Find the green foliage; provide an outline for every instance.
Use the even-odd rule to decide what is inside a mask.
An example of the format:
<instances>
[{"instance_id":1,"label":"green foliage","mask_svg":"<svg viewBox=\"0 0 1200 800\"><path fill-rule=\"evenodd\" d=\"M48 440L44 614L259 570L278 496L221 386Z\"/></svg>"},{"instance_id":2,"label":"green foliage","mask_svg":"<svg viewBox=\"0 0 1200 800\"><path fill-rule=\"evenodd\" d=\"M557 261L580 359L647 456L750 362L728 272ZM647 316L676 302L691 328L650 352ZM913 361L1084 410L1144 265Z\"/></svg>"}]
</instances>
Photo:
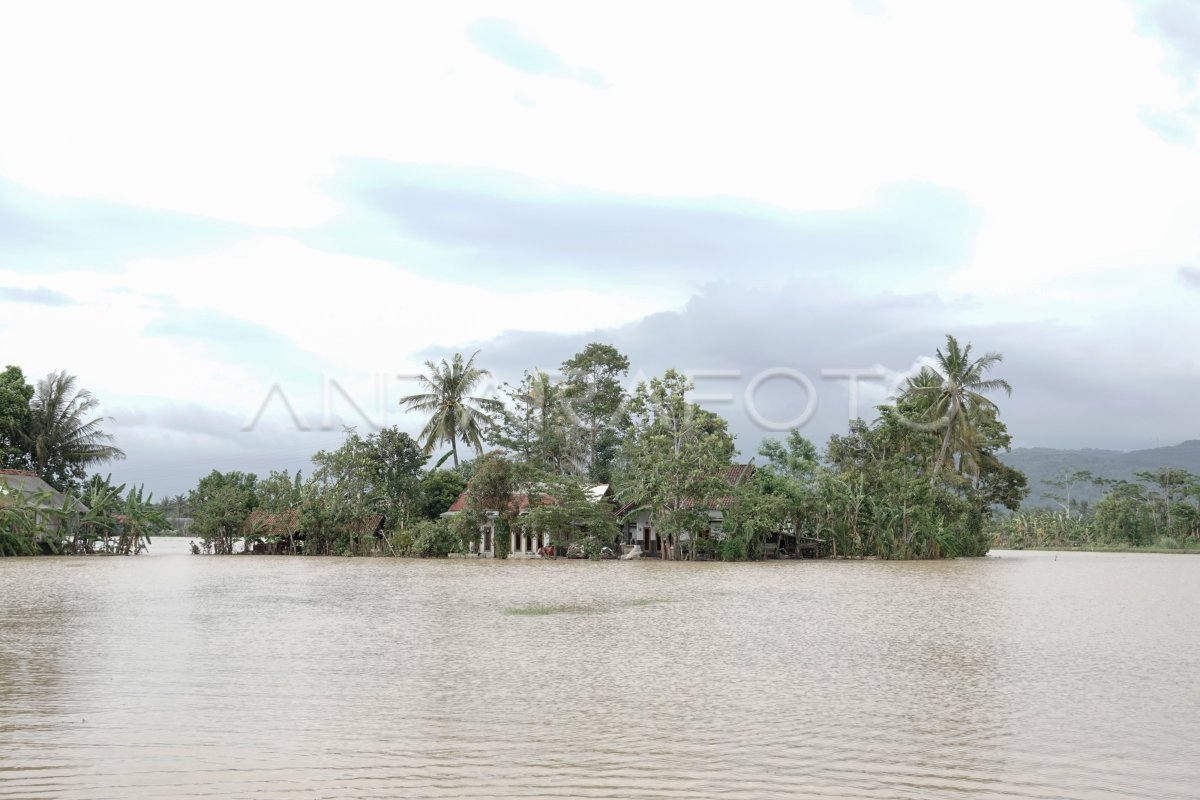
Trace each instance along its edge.
<instances>
[{"instance_id":1,"label":"green foliage","mask_svg":"<svg viewBox=\"0 0 1200 800\"><path fill-rule=\"evenodd\" d=\"M39 518L39 509L47 500L49 496L29 495L15 489L9 489L4 482L0 481L0 557L34 555L38 550L38 543L42 529Z\"/></svg>"},{"instance_id":2,"label":"green foliage","mask_svg":"<svg viewBox=\"0 0 1200 800\"><path fill-rule=\"evenodd\" d=\"M189 494L188 503L194 513L193 532L202 539L206 548L217 554L232 554L235 541L244 532L248 515L258 506L257 489L257 478L254 474L235 471L224 473L215 470L200 480L198 487Z\"/></svg>"},{"instance_id":3,"label":"green foliage","mask_svg":"<svg viewBox=\"0 0 1200 800\"><path fill-rule=\"evenodd\" d=\"M124 459L124 452L113 445L113 437L101 430L106 418L89 418L99 405L99 401L87 389L76 389L77 378L62 372L53 372L37 383L30 405L29 427L25 437L35 470L45 481L61 491L82 485L87 468L114 459Z\"/></svg>"},{"instance_id":4,"label":"green foliage","mask_svg":"<svg viewBox=\"0 0 1200 800\"><path fill-rule=\"evenodd\" d=\"M424 474L420 480L420 502L417 515L424 519L437 520L442 513L446 512L467 485L467 480L459 471L438 469Z\"/></svg>"},{"instance_id":5,"label":"green foliage","mask_svg":"<svg viewBox=\"0 0 1200 800\"><path fill-rule=\"evenodd\" d=\"M320 451L312 457L315 468L309 481L283 493L299 511L301 526L306 538L305 552L312 554L369 554L381 544L392 546L392 538L376 539L370 522L375 515L383 515L393 532L400 530L422 514L421 469L428 459L410 436L393 427L362 437L349 428L342 446L332 451Z\"/></svg>"},{"instance_id":6,"label":"green foliage","mask_svg":"<svg viewBox=\"0 0 1200 800\"><path fill-rule=\"evenodd\" d=\"M496 558L503 559L507 558L510 552L510 539L511 527L508 518L498 518L495 523L493 542L494 554ZM477 525L469 534L471 542L478 534L479 529ZM467 542L467 536L463 536L462 541Z\"/></svg>"},{"instance_id":7,"label":"green foliage","mask_svg":"<svg viewBox=\"0 0 1200 800\"><path fill-rule=\"evenodd\" d=\"M430 558L445 557L451 553L461 551L461 537L443 520L422 520L412 527L409 532L412 537L412 553L421 557Z\"/></svg>"},{"instance_id":8,"label":"green foliage","mask_svg":"<svg viewBox=\"0 0 1200 800\"><path fill-rule=\"evenodd\" d=\"M521 498L528 489L528 470L513 462L503 452L491 452L476 459L474 474L468 486L464 510L453 518L453 527L465 550L478 540L481 528L490 521L495 523L494 548L497 557L506 557L508 553L508 535L520 514Z\"/></svg>"},{"instance_id":9,"label":"green foliage","mask_svg":"<svg viewBox=\"0 0 1200 800\"><path fill-rule=\"evenodd\" d=\"M737 561L756 560L761 557L762 549L762 543L759 537L751 534L741 533L734 533L712 543L705 548L715 558L725 561Z\"/></svg>"},{"instance_id":10,"label":"green foliage","mask_svg":"<svg viewBox=\"0 0 1200 800\"><path fill-rule=\"evenodd\" d=\"M256 507L266 512L278 513L296 509L301 503L303 496L303 480L299 470L293 477L286 469L282 471L271 470L267 477L257 481L255 485Z\"/></svg>"},{"instance_id":11,"label":"green foliage","mask_svg":"<svg viewBox=\"0 0 1200 800\"><path fill-rule=\"evenodd\" d=\"M639 385L629 405L630 424L623 443L619 474L623 497L650 511L654 527L664 542L686 531L699 531L711 524L706 511L712 499L730 491L723 474L734 453L733 439L727 431L726 420L687 401L687 393L694 387L686 377L672 369L660 377ZM695 537L691 536L691 545L682 555L695 557ZM663 547L663 558L675 556L672 547Z\"/></svg>"},{"instance_id":12,"label":"green foliage","mask_svg":"<svg viewBox=\"0 0 1200 800\"><path fill-rule=\"evenodd\" d=\"M611 481L613 467L628 420L623 409L627 397L620 380L629 373L629 359L610 345L592 342L570 359L563 362L562 371L566 377L564 395L568 402L582 442L582 457L587 476L593 483L607 483Z\"/></svg>"},{"instance_id":13,"label":"green foliage","mask_svg":"<svg viewBox=\"0 0 1200 800\"><path fill-rule=\"evenodd\" d=\"M588 486L576 478L565 476L547 476L538 482L536 490L546 501L530 503L528 513L520 519L524 528L539 537L548 533L551 544L564 550L571 544L579 542L590 557L599 558L603 547L617 548L620 536L620 526L611 505L597 500L588 493Z\"/></svg>"},{"instance_id":14,"label":"green foliage","mask_svg":"<svg viewBox=\"0 0 1200 800\"><path fill-rule=\"evenodd\" d=\"M999 413L995 403L985 396L986 391L1002 390L1011 395L1011 386L1003 379L989 379L984 376L1004 359L1001 354L992 352L973 360L971 343L962 348L954 336L946 334L946 352L939 349L936 355L936 367L924 367L918 377L909 381L907 393L910 402L921 410L922 429L940 431L942 440L930 476L931 483L936 481L953 457L956 448L961 455L969 457L974 442L987 418ZM915 423L916 419L909 417L909 421Z\"/></svg>"},{"instance_id":15,"label":"green foliage","mask_svg":"<svg viewBox=\"0 0 1200 800\"><path fill-rule=\"evenodd\" d=\"M881 407L879 419L871 425L856 420L847 435L831 437L827 450L829 472L820 476L818 493L823 510L816 522L834 554L888 558L930 558L985 555L991 539L984 526L998 506L1016 509L1027 492L1026 476L998 461L997 452L1009 449L1010 437L995 404L983 394L996 389L1012 392L1006 381L984 377L1003 357L994 352L972 360L971 345L962 346L949 335L945 352L938 350L936 367L927 367L910 380L894 407Z\"/></svg>"},{"instance_id":16,"label":"green foliage","mask_svg":"<svg viewBox=\"0 0 1200 800\"><path fill-rule=\"evenodd\" d=\"M793 429L789 432L785 443L774 439L763 440L757 452L767 460L764 469L777 475L787 477L803 483L812 481L820 468L817 450L814 444L803 436L798 429Z\"/></svg>"},{"instance_id":17,"label":"green foliage","mask_svg":"<svg viewBox=\"0 0 1200 800\"><path fill-rule=\"evenodd\" d=\"M1091 477L1090 473L1068 471L1052 484L1058 492L1060 509L1035 508L1027 509L998 520L990 526L989 534L997 546L1021 549L1028 547L1073 547L1096 548L1131 547L1161 547L1172 550L1171 542L1185 548L1200 542L1200 477L1176 468L1163 467L1157 470L1137 472L1137 481L1107 481ZM1076 503L1061 485L1068 480L1076 486L1084 482L1108 486L1108 491L1094 505Z\"/></svg>"},{"instance_id":18,"label":"green foliage","mask_svg":"<svg viewBox=\"0 0 1200 800\"><path fill-rule=\"evenodd\" d=\"M153 504L153 494L146 494L143 485L128 490L121 506L121 512L117 518L117 533L114 552L121 555L137 555L148 547L152 541L151 537L172 529L163 512Z\"/></svg>"},{"instance_id":19,"label":"green foliage","mask_svg":"<svg viewBox=\"0 0 1200 800\"><path fill-rule=\"evenodd\" d=\"M504 449L531 469L552 474L578 474L583 467L585 459L582 439L566 399L564 386L553 382L547 372L526 372L519 386L505 385L504 390L509 402L497 410L493 424L487 436L489 443Z\"/></svg>"},{"instance_id":20,"label":"green foliage","mask_svg":"<svg viewBox=\"0 0 1200 800\"><path fill-rule=\"evenodd\" d=\"M34 394L34 387L27 384L22 370L18 367L9 365L0 375L0 468L19 469L27 469L30 465L27 437L31 419L30 404Z\"/></svg>"},{"instance_id":21,"label":"green foliage","mask_svg":"<svg viewBox=\"0 0 1200 800\"><path fill-rule=\"evenodd\" d=\"M439 365L430 360L425 363L430 373L417 379L426 391L402 398L400 403L408 409L428 413L430 418L418 437L425 454L430 454L440 443L450 444L454 467L459 465L457 445L460 440L481 454L484 435L490 425L489 414L498 412L500 407L497 401L488 398L471 396L471 392L489 375L490 371L474 366L478 351L465 361L460 353L455 353L450 363L443 359Z\"/></svg>"}]
</instances>

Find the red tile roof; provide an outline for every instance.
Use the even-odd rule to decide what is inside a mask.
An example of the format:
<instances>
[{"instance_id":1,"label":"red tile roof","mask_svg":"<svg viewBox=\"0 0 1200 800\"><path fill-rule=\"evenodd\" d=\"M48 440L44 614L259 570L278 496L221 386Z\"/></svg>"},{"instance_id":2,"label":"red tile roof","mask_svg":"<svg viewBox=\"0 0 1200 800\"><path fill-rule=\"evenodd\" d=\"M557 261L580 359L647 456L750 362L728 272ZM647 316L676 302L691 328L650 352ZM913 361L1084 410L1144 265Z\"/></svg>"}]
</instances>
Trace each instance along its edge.
<instances>
[{"instance_id":1,"label":"red tile roof","mask_svg":"<svg viewBox=\"0 0 1200 800\"><path fill-rule=\"evenodd\" d=\"M446 513L457 513L463 511L466 506L467 489L464 489L448 509ZM529 495L522 492L516 496L518 512L527 510L530 504ZM541 499L540 504L551 504L556 502L555 498L547 494L535 495Z\"/></svg>"},{"instance_id":2,"label":"red tile roof","mask_svg":"<svg viewBox=\"0 0 1200 800\"><path fill-rule=\"evenodd\" d=\"M455 513L460 512L464 509L466 504L467 491L465 488L448 509L446 513Z\"/></svg>"},{"instance_id":3,"label":"red tile roof","mask_svg":"<svg viewBox=\"0 0 1200 800\"><path fill-rule=\"evenodd\" d=\"M30 477L34 478L38 477L36 473L28 470L8 469L0 469L0 475L9 475L21 477Z\"/></svg>"}]
</instances>

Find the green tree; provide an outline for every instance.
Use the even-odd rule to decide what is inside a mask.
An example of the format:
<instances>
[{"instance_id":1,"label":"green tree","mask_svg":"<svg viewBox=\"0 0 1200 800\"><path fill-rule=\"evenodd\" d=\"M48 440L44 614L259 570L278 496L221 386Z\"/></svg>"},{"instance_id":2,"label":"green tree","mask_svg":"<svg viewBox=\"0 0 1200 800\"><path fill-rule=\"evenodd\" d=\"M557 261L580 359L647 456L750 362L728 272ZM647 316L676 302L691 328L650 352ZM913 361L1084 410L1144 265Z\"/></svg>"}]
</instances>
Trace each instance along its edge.
<instances>
[{"instance_id":1,"label":"green tree","mask_svg":"<svg viewBox=\"0 0 1200 800\"><path fill-rule=\"evenodd\" d=\"M110 474L104 477L92 475L83 487L81 499L87 510L81 515L72 528L66 545L69 552L93 553L97 544L102 544L105 552L110 550L112 537L117 534L123 502L120 494L126 490L124 484L114 485Z\"/></svg>"},{"instance_id":2,"label":"green tree","mask_svg":"<svg viewBox=\"0 0 1200 800\"><path fill-rule=\"evenodd\" d=\"M631 423L623 443L620 475L621 495L650 513L655 528L664 542L679 541L679 535L688 531L690 545L686 554L694 556L696 535L711 524L706 511L711 499L729 493L724 473L735 451L732 437L727 432L725 420L687 401L687 394L693 387L688 378L670 368L659 378L640 383L629 405ZM674 558L674 547L667 544L662 551L664 558Z\"/></svg>"},{"instance_id":3,"label":"green tree","mask_svg":"<svg viewBox=\"0 0 1200 800\"><path fill-rule=\"evenodd\" d=\"M443 519L436 520L421 520L412 529L412 540L411 549L413 554L425 558L443 558L460 549L460 538L455 532L452 526Z\"/></svg>"},{"instance_id":4,"label":"green tree","mask_svg":"<svg viewBox=\"0 0 1200 800\"><path fill-rule=\"evenodd\" d=\"M143 485L129 490L126 494L117 521L119 526L114 552L119 555L137 555L148 548L151 543L151 537L172 529L163 512L153 504L153 495L145 493Z\"/></svg>"},{"instance_id":5,"label":"green tree","mask_svg":"<svg viewBox=\"0 0 1200 800\"><path fill-rule=\"evenodd\" d=\"M257 478L254 474L235 471L224 473L215 470L199 481L198 486L190 492L188 502L193 511L193 531L204 540L206 548L217 554L231 554L237 537L244 535L247 516L257 507L258 501L256 492Z\"/></svg>"},{"instance_id":6,"label":"green tree","mask_svg":"<svg viewBox=\"0 0 1200 800\"><path fill-rule=\"evenodd\" d=\"M1069 518L1078 505L1078 499L1072 497L1075 487L1081 484L1097 484L1097 477L1088 470L1072 470L1068 468L1063 468L1053 477L1042 482L1056 491L1046 492L1044 496L1062 506L1064 512Z\"/></svg>"},{"instance_id":7,"label":"green tree","mask_svg":"<svg viewBox=\"0 0 1200 800\"><path fill-rule=\"evenodd\" d=\"M819 468L819 459L816 446L801 434L798 429L793 429L788 432L787 440L782 442L776 439L764 439L757 452L766 459L766 468L778 475L790 477L798 481L807 483L813 480Z\"/></svg>"},{"instance_id":8,"label":"green tree","mask_svg":"<svg viewBox=\"0 0 1200 800\"><path fill-rule=\"evenodd\" d=\"M581 543L590 557L598 557L605 546L617 552L620 536L620 526L611 504L591 495L588 483L575 476L552 475L536 482L535 495L541 502L530 501L526 515L520 519L522 526L538 537L548 533L550 543L561 553L573 543Z\"/></svg>"},{"instance_id":9,"label":"green tree","mask_svg":"<svg viewBox=\"0 0 1200 800\"><path fill-rule=\"evenodd\" d=\"M492 522L495 526L494 551L497 558L506 558L509 547L508 535L520 516L521 495L529 491L530 485L523 466L512 461L502 452L495 451L483 455L475 460L475 470L467 489L464 509L452 519L451 526L460 539L460 548L465 551L478 540L482 526Z\"/></svg>"},{"instance_id":10,"label":"green tree","mask_svg":"<svg viewBox=\"0 0 1200 800\"><path fill-rule=\"evenodd\" d=\"M334 451L320 451L312 457L315 468L313 475L315 482L327 496L328 511L345 525L356 525L368 514L384 514L392 526L403 527L419 510L421 469L429 458L408 434L391 427L363 437L349 428L343 445Z\"/></svg>"},{"instance_id":11,"label":"green tree","mask_svg":"<svg viewBox=\"0 0 1200 800\"><path fill-rule=\"evenodd\" d=\"M442 513L446 512L467 485L467 481L459 472L452 470L434 470L423 474L420 483L420 504L419 513L422 518L433 520L438 519Z\"/></svg>"},{"instance_id":12,"label":"green tree","mask_svg":"<svg viewBox=\"0 0 1200 800\"><path fill-rule=\"evenodd\" d=\"M43 479L60 490L81 485L88 467L124 457L123 451L113 445L113 437L102 430L101 426L108 419L101 417L89 418L100 403L87 389L76 389L77 378L62 372L53 372L37 383L31 403L29 427L26 437L34 468Z\"/></svg>"},{"instance_id":13,"label":"green tree","mask_svg":"<svg viewBox=\"0 0 1200 800\"><path fill-rule=\"evenodd\" d=\"M931 483L941 475L952 453L952 445L957 438L960 442L970 438L970 426L983 409L996 410L995 403L984 394L999 389L1011 395L1011 386L1004 380L984 377L1004 358L1000 353L990 352L978 358L971 359L971 344L961 347L954 336L947 334L945 353L940 348L936 354L936 368L924 367L917 379L910 382L907 391L911 398L924 404L924 421L935 430L942 431L942 442L930 477Z\"/></svg>"},{"instance_id":14,"label":"green tree","mask_svg":"<svg viewBox=\"0 0 1200 800\"><path fill-rule=\"evenodd\" d=\"M488 435L489 442L503 449L535 470L553 474L575 474L580 472L585 457L582 452L580 435L565 399L565 387L554 382L546 372L526 372L518 386L505 385L505 393L510 400L496 414Z\"/></svg>"},{"instance_id":15,"label":"green tree","mask_svg":"<svg viewBox=\"0 0 1200 800\"><path fill-rule=\"evenodd\" d=\"M499 404L492 399L470 395L491 372L475 366L478 350L465 362L461 353L455 353L450 363L443 359L439 365L431 361L425 362L430 374L418 376L418 381L427 391L402 398L400 404L410 410L420 411L430 415L429 421L418 436L425 453L430 454L441 443L450 445L454 466L459 464L457 445L459 441L474 448L477 454L482 452L483 436L490 422L489 414L499 411Z\"/></svg>"},{"instance_id":16,"label":"green tree","mask_svg":"<svg viewBox=\"0 0 1200 800\"><path fill-rule=\"evenodd\" d=\"M0 479L0 557L33 555L38 552L38 542L44 530L40 511L49 498L49 492L42 495L25 493L10 487Z\"/></svg>"},{"instance_id":17,"label":"green tree","mask_svg":"<svg viewBox=\"0 0 1200 800\"><path fill-rule=\"evenodd\" d=\"M282 471L271 470L267 477L258 480L256 484L257 508L269 513L275 514L296 509L301 504L303 493L303 480L300 470L293 476L286 469Z\"/></svg>"},{"instance_id":18,"label":"green tree","mask_svg":"<svg viewBox=\"0 0 1200 800\"><path fill-rule=\"evenodd\" d=\"M9 365L0 375L0 468L24 469L29 467L27 432L30 426L30 404L34 394L34 388L26 382L22 370L18 367Z\"/></svg>"},{"instance_id":19,"label":"green tree","mask_svg":"<svg viewBox=\"0 0 1200 800\"><path fill-rule=\"evenodd\" d=\"M1148 495L1156 531L1161 536L1175 537L1181 534L1187 535L1191 520L1191 508L1183 503L1189 493L1189 489L1198 479L1185 470L1171 467L1161 467L1152 471L1140 471L1134 474L1139 480L1157 488L1152 494ZM1183 513L1183 531L1177 525L1179 513Z\"/></svg>"},{"instance_id":20,"label":"green tree","mask_svg":"<svg viewBox=\"0 0 1200 800\"><path fill-rule=\"evenodd\" d=\"M570 359L563 362L562 369L565 376L565 398L568 402L584 443L583 452L587 475L594 483L609 483L612 476L612 466L620 445L621 437L627 424L623 408L627 395L620 381L629 373L629 359L610 345L592 342Z\"/></svg>"}]
</instances>

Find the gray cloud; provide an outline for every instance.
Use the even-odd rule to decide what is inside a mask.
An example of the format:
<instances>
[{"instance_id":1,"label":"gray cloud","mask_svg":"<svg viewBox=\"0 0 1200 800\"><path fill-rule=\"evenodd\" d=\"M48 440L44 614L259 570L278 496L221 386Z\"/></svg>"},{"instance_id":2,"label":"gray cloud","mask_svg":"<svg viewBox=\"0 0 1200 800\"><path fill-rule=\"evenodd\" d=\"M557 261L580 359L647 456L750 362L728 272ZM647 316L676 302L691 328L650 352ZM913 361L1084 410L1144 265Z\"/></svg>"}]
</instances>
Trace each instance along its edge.
<instances>
[{"instance_id":1,"label":"gray cloud","mask_svg":"<svg viewBox=\"0 0 1200 800\"><path fill-rule=\"evenodd\" d=\"M1101 312L1086 326L1069 326L1050 320L1003 324L975 323L987 303L960 297L949 303L931 294L861 294L831 280L806 280L760 290L735 282L709 285L680 310L655 314L629 324L578 334L550 334L513 331L483 342L467 342L419 354L434 359L481 348L480 363L494 371L496 382L517 380L523 370L537 367L551 372L590 341L610 342L630 358L634 377L657 375L670 366L693 373L705 406L727 417L744 457L752 456L763 438L779 435L754 420L744 397L753 379L772 369L794 370L812 383L816 406L801 430L819 445L846 429L850 414L847 381L822 377L823 370L883 367L898 373L941 346L948 331L981 350L998 350L1006 356L996 373L1014 385L1012 398L996 397L1017 446L1094 447L1126 450L1200 437L1193 408L1200 381L1186 350L1163 349L1162 343L1180 341L1179 322L1128 308ZM285 385L291 402L312 430L298 431L277 397L252 431L242 431L249 420L218 410L192 405L112 411L119 443L131 456L112 468L122 481L145 482L156 491L183 492L211 468L249 470L264 474L270 469L307 469L312 452L339 445L341 424L371 427L339 398L333 423L320 429L320 376L313 373ZM802 413L810 402L804 388L786 377L764 382L754 396L754 406L765 421L781 423ZM872 419L885 391L881 381L862 382L858 415ZM394 416L384 421L415 433L420 420ZM369 390L359 386L353 399L365 409L372 409ZM270 381L251 387L265 401ZM393 396L386 407L397 414Z\"/></svg>"},{"instance_id":2,"label":"gray cloud","mask_svg":"<svg viewBox=\"0 0 1200 800\"><path fill-rule=\"evenodd\" d=\"M791 274L795 272L922 270L959 264L969 256L978 214L961 195L932 184L904 184L891 187L866 207L842 211L799 213L727 200L649 199L563 189L548 191L541 185L483 173L402 169L373 164L360 165L345 177L372 210L407 235L444 249L451 257L479 268L520 268L521 274L575 271L615 276L647 273L682 274L693 280L718 280L750 270Z\"/></svg>"},{"instance_id":3,"label":"gray cloud","mask_svg":"<svg viewBox=\"0 0 1200 800\"><path fill-rule=\"evenodd\" d=\"M558 54L522 33L507 21L495 18L485 18L476 21L469 26L467 31L468 39L486 55L516 70L528 74L559 78L580 82L594 88L602 88L605 84L603 77L594 71L570 65Z\"/></svg>"},{"instance_id":4,"label":"gray cloud","mask_svg":"<svg viewBox=\"0 0 1200 800\"><path fill-rule=\"evenodd\" d=\"M278 420L267 420L251 431L244 431L247 420L227 412L195 404L175 404L144 408L113 408L105 411L113 418L107 428L128 456L127 460L110 463L97 471L104 473L111 472L115 481L144 485L158 497L187 492L200 478L215 469L222 471L236 470L252 472L264 477L272 469L308 472L311 468L311 457L317 450L338 447L344 438L341 429L303 431Z\"/></svg>"},{"instance_id":5,"label":"gray cloud","mask_svg":"<svg viewBox=\"0 0 1200 800\"><path fill-rule=\"evenodd\" d=\"M1190 267L1180 267L1177 272L1179 279L1185 284L1194 288L1200 289L1200 268Z\"/></svg>"},{"instance_id":6,"label":"gray cloud","mask_svg":"<svg viewBox=\"0 0 1200 800\"><path fill-rule=\"evenodd\" d=\"M74 301L65 295L47 288L0 287L0 300L59 307L73 305Z\"/></svg>"},{"instance_id":7,"label":"gray cloud","mask_svg":"<svg viewBox=\"0 0 1200 800\"><path fill-rule=\"evenodd\" d=\"M608 341L630 357L634 371L653 376L670 366L686 370L736 370L741 377L697 379L697 392L732 395L732 400L706 404L729 419L744 456L752 455L762 438L773 435L752 420L742 398L753 377L775 368L795 370L807 377L816 389L816 410L802 431L819 444L845 430L849 417L848 381L822 378L822 370L883 368L905 371L919 356L932 356L948 332L982 350L1000 350L1006 358L995 373L1014 384L1013 398L997 397L1016 445L1130 449L1198 437L1192 399L1200 393L1200 374L1165 356L1152 363L1143 357L1161 341L1178 339L1169 321L1156 321L1126 309L1096 320L1094 327L1077 328L1050 321L983 325L971 321L978 308L968 300L948 304L931 295L892 295L858 296L833 284L814 282L758 292L735 284L710 286L679 312L657 314L625 326L571 336L513 332L469 347L482 349L480 362L508 381L534 365L551 371L590 341ZM808 402L804 389L786 378L764 384L754 398L761 416L780 423L801 414ZM873 418L872 403L882 396L882 383L863 383L859 413Z\"/></svg>"}]
</instances>

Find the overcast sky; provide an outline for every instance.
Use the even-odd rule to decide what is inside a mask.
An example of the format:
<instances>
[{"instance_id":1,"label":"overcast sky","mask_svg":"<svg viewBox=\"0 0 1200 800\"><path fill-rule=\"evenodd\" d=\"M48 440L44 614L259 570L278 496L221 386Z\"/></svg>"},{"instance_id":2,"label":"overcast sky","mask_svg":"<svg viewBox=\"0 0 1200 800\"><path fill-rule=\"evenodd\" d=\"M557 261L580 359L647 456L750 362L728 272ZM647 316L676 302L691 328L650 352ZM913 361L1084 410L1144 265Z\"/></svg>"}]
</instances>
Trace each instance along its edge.
<instances>
[{"instance_id":1,"label":"overcast sky","mask_svg":"<svg viewBox=\"0 0 1200 800\"><path fill-rule=\"evenodd\" d=\"M210 469L304 468L313 450L338 444L342 424L421 426L397 408L422 360L472 351L504 381L531 367L552 370L591 340L615 343L642 377L672 366L692 372L708 406L729 416L744 455L790 420L819 442L843 428L852 410L845 370L872 374L857 390L862 415L952 332L983 350L999 350L1015 394L1000 405L1017 445L1133 449L1200 437L1200 145L1200 6L1192 2L858 2L684 3L327 4L319 13L295 4L6 4L0 20L0 358L34 377L65 368L98 395L128 459L111 467L116 478L179 493Z\"/></svg>"}]
</instances>

